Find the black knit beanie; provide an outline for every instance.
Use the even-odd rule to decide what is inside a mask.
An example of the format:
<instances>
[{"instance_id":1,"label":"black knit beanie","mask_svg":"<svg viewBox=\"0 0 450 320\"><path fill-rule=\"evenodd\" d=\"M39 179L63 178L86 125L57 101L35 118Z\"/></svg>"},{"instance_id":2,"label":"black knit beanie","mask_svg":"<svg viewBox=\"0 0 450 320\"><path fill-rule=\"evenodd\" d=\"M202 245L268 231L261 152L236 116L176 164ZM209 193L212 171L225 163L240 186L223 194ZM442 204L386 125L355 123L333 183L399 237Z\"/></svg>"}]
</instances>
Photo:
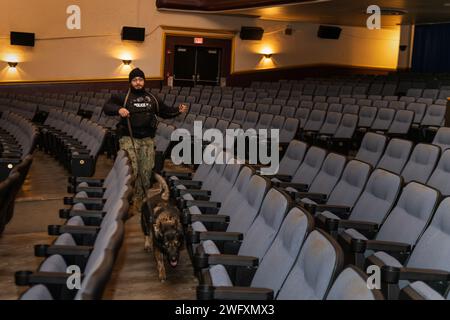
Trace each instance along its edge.
<instances>
[{"instance_id":1,"label":"black knit beanie","mask_svg":"<svg viewBox=\"0 0 450 320\"><path fill-rule=\"evenodd\" d=\"M131 80L137 77L141 77L141 78L145 79L145 75L143 71L141 69L137 68L136 68L132 70L129 75L129 82L133 81Z\"/></svg>"}]
</instances>

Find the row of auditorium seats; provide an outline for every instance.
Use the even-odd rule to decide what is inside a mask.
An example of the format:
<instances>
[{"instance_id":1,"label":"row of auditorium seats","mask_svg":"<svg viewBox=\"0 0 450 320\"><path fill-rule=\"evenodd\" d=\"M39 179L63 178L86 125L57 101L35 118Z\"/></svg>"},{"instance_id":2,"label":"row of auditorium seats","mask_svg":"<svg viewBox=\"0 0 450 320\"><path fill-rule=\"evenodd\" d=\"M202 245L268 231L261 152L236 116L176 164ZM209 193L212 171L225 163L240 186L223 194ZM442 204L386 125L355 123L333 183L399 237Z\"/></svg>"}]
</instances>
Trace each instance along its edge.
<instances>
[{"instance_id":1,"label":"row of auditorium seats","mask_svg":"<svg viewBox=\"0 0 450 320\"><path fill-rule=\"evenodd\" d=\"M15 201L16 197L22 186L26 178L32 163L33 158L31 154L27 154L18 164L16 164L13 168L6 179L0 182L0 236L4 231L6 226L11 220L13 218L15 206Z\"/></svg>"},{"instance_id":2,"label":"row of auditorium seats","mask_svg":"<svg viewBox=\"0 0 450 320\"><path fill-rule=\"evenodd\" d=\"M30 121L19 115L5 110L1 115L0 122L0 181L6 179L14 166L18 164L28 155L33 153L36 143L38 135L37 129Z\"/></svg>"},{"instance_id":3,"label":"row of auditorium seats","mask_svg":"<svg viewBox=\"0 0 450 320\"><path fill-rule=\"evenodd\" d=\"M4 231L5 227L11 220L14 214L15 202L16 197L22 186L26 178L33 160L32 154L36 144L38 136L38 130L31 122L21 115L8 111L3 110L1 114L0 123L0 236Z\"/></svg>"},{"instance_id":4,"label":"row of auditorium seats","mask_svg":"<svg viewBox=\"0 0 450 320\"><path fill-rule=\"evenodd\" d=\"M124 221L127 217L129 202L133 193L132 169L126 151L119 151L113 167L105 179L97 179L85 177L70 177L68 191L74 193L74 197L64 198L64 203L71 207L60 210L60 217L68 220L62 225L50 225L47 232L52 236L57 236L51 245L35 245L35 255L39 257L45 257L36 272L28 271L16 271L15 280L18 286L32 286L20 296L21 300L66 300L70 299L85 300L95 300L100 299L111 275L115 260L122 244L124 235ZM75 275L79 271L79 286L68 287L68 278ZM67 271L69 266L78 270Z\"/></svg>"},{"instance_id":5,"label":"row of auditorium seats","mask_svg":"<svg viewBox=\"0 0 450 320\"><path fill-rule=\"evenodd\" d=\"M217 214L191 214L192 228L200 233L198 237L187 237L192 239L197 238L203 244L197 246L194 264L198 269L202 269L200 273L200 285L197 289L197 297L203 299L265 299L277 297L279 299L323 299L326 295L330 299L378 299L382 296L376 291L364 290L365 295L352 295L352 290L363 287L366 283L366 276L354 267L346 268L334 283L333 287L328 294L329 284L341 270L343 261L342 251L336 241L321 231L315 230L312 216L302 208L294 205L286 194L270 186L270 181L255 174L250 167L237 164L219 165L215 164L208 173L223 182L214 186L206 181L202 188L211 187L211 198L220 193L230 195L223 201ZM303 282L297 278L305 261L319 263L323 261L323 269L329 267L332 271L318 279L317 274L309 274L311 282ZM221 210L230 214L228 230L241 230L244 235L238 232L208 232L204 224L218 222L224 217ZM230 247L215 246L218 240L234 241L234 250ZM169 180L179 188L184 182L173 175ZM218 157L230 159L230 155L219 153ZM323 254L312 248L323 247ZM316 287L311 281L321 282ZM303 251L298 255L303 243ZM230 250L234 251L235 255L230 254ZM186 190L191 194L194 190ZM224 250L229 254L221 254ZM249 286L256 289L243 288ZM290 271L296 260L295 267ZM191 240L187 245L193 245ZM233 265L240 268L233 269ZM205 268L210 264L211 268Z\"/></svg>"},{"instance_id":6,"label":"row of auditorium seats","mask_svg":"<svg viewBox=\"0 0 450 320\"><path fill-rule=\"evenodd\" d=\"M39 125L41 134L39 144L45 151L54 155L74 176L90 176L94 174L97 157L102 149L104 138L106 133L105 129L91 121L83 118L74 114L62 111L56 109L52 109L49 114L43 125Z\"/></svg>"},{"instance_id":7,"label":"row of auditorium seats","mask_svg":"<svg viewBox=\"0 0 450 320\"><path fill-rule=\"evenodd\" d=\"M158 93L159 89L151 89L152 93L156 95L168 105L172 105L183 102L190 103L208 104L216 106L229 107L234 104L238 108L242 108L243 104L270 104L296 106L303 102L307 107L307 103L318 102L338 103L347 104L355 104L357 100L363 105L372 105L380 107L386 107L390 102L395 107L401 107L412 102L423 103L427 105L436 104L441 105L445 105L447 100L446 97L450 92L450 90L441 91L439 99L409 96L391 96L371 95L357 94L349 96L321 95L311 95L305 94L301 91L296 91L283 93L283 91L270 93L265 91L257 92L247 88L243 89L229 88L230 91L217 92L207 91L195 92L195 95L178 95L174 93ZM416 93L412 91L408 94L412 95Z\"/></svg>"},{"instance_id":8,"label":"row of auditorium seats","mask_svg":"<svg viewBox=\"0 0 450 320\"><path fill-rule=\"evenodd\" d=\"M339 232L339 240L344 248L346 261L364 268L364 253L372 250L383 250L383 245L390 241L402 242L395 248L402 248L400 256L407 257L416 243L420 243L424 237L420 237L426 228L425 235L440 229L447 232L442 215L448 214L448 205L444 199L434 217L431 221L436 208L440 201L440 194L438 190L415 181L404 184L401 176L383 169L379 166L371 173L371 166L353 159L345 167L345 158L330 153L316 178L323 181L336 170L341 170L342 174L337 176L338 181L325 205L306 199L310 197L316 200L317 193L302 194L295 199L303 209L316 216L316 224L336 237L341 228L350 230L349 234L355 236L356 240L345 240L346 233ZM234 270L232 282L228 268L218 267L217 264L236 264L250 268L255 267L255 257L241 260L227 256L218 256L222 247L207 239L232 241L236 245L223 248L236 252L237 242L239 255L253 255L265 262L265 255L271 244L275 245L274 237L282 222L277 222L272 233L267 231L268 224L274 223L276 212L279 212L278 221L287 213L278 210L280 203L270 204L274 197L269 195L270 182L261 177L253 175L250 168L245 167L240 170L238 165L217 165L199 167L194 176L194 180L183 180L173 177L169 180L182 196L187 223L192 223L192 231L187 240L198 244L191 251L195 253L194 264L199 263L198 268L204 268L206 259L212 266L206 274L206 279L220 287L210 291L211 284L199 287L199 297L203 297L238 298L248 297L249 291L237 291L238 295L226 295L233 292L229 285L247 278ZM304 288L306 292L301 292L301 283L297 280L293 286L300 288L292 292L283 287L279 293L270 286L278 298L306 298L301 294L310 294L310 288ZM401 142L397 139L392 139L380 162L388 164L396 157L394 142ZM427 148L421 152L417 151L416 161L410 160L407 165L414 171L422 170L421 161L427 158ZM392 288L396 286L398 294L398 281L392 285L393 280L383 279L385 297L393 298L397 296ZM226 231L233 231L224 235L208 231L207 223L212 224L219 222L226 225ZM447 270L445 255L437 257L434 268ZM303 272L304 262L300 261L297 272L290 281L286 280L285 284L290 283ZM221 204L215 203L224 192L229 195ZM194 200L197 195L209 198L213 202ZM204 208L206 213L214 209L219 215L201 214ZM355 241L365 244L364 250L354 245ZM250 297L263 297L268 292L260 292ZM270 271L258 279L269 279ZM445 162L446 157L444 153L439 162ZM434 175L438 177L442 176L436 169ZM358 221L345 222L350 217ZM377 241L367 241L369 235ZM437 250L432 255L437 255L443 251ZM437 147L429 146L433 150L439 152ZM368 133L365 140L375 134ZM243 210L235 207L238 202ZM404 229L404 225L408 226L404 232L397 232ZM323 200L323 193L317 200ZM362 234L350 228L361 230ZM273 238L266 239L268 233ZM432 163L429 172L435 167ZM202 190L192 189L200 186ZM317 274L312 280L318 280ZM327 287L332 285L329 279ZM421 150L418 145L414 150ZM248 179L247 186L243 181ZM321 265L316 266L322 271ZM286 157L291 154L288 150ZM428 267L420 264L421 268ZM220 186L216 185L220 179ZM301 253L297 261L301 260ZM266 199L268 204L264 206ZM336 227L330 230L330 226Z\"/></svg>"}]
</instances>

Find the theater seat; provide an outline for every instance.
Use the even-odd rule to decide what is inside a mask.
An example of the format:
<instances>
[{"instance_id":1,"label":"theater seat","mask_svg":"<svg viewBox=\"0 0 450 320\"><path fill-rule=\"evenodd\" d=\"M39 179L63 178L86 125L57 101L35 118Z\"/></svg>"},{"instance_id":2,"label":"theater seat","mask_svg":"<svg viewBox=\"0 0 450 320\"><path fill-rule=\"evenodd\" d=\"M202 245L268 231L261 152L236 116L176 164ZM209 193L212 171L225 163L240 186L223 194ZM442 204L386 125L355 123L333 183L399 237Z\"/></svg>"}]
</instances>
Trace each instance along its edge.
<instances>
[{"instance_id":1,"label":"theater seat","mask_svg":"<svg viewBox=\"0 0 450 320\"><path fill-rule=\"evenodd\" d=\"M411 141L394 138L389 143L384 153L377 166L377 168L385 169L398 174L402 171L408 160L413 145Z\"/></svg>"},{"instance_id":2,"label":"theater seat","mask_svg":"<svg viewBox=\"0 0 450 320\"><path fill-rule=\"evenodd\" d=\"M26 291L21 295L19 299L22 300L54 300L50 292L46 286L41 284L39 284L33 286Z\"/></svg>"},{"instance_id":3,"label":"theater seat","mask_svg":"<svg viewBox=\"0 0 450 320\"><path fill-rule=\"evenodd\" d=\"M380 169L376 169L372 173L361 195L351 211L345 210L341 208L327 210L317 214L316 219L317 225L335 237L346 228L351 228L352 221L367 222L367 232L372 226L380 225L393 207L401 190L401 186L403 181L400 176L391 173Z\"/></svg>"},{"instance_id":4,"label":"theater seat","mask_svg":"<svg viewBox=\"0 0 450 320\"><path fill-rule=\"evenodd\" d=\"M355 160L351 160L347 164L342 174L341 178L328 197L324 196L323 194L305 193L300 192L296 194L296 201L300 203L313 215L314 215L318 212L345 207L345 211L350 211L353 207L363 190L369 176L371 168L369 164Z\"/></svg>"},{"instance_id":5,"label":"theater seat","mask_svg":"<svg viewBox=\"0 0 450 320\"><path fill-rule=\"evenodd\" d=\"M236 234L236 228L234 233L220 232L209 233L206 231L201 232L198 237L203 240L202 245L197 247L194 259L194 269L198 270L206 267L204 260L204 254L211 255L217 255L227 252L241 256L252 256L261 260L266 253L276 236L285 216L292 204L289 197L280 191L272 188L266 194L258 210L257 215L252 217L255 220L250 220L251 224L247 230L241 229L240 234ZM221 251L217 242L225 241L234 239L235 244L232 250L227 251L227 246ZM231 222L238 219L243 222L245 221L239 217L231 217ZM243 240L240 245L235 242L239 240ZM198 261L203 261L200 265Z\"/></svg>"},{"instance_id":6,"label":"theater seat","mask_svg":"<svg viewBox=\"0 0 450 320\"><path fill-rule=\"evenodd\" d=\"M374 167L377 165L384 152L385 147L387 140L386 136L374 133L369 132L365 134L360 147L355 157L356 160L363 161L368 163Z\"/></svg>"},{"instance_id":7,"label":"theater seat","mask_svg":"<svg viewBox=\"0 0 450 320\"><path fill-rule=\"evenodd\" d=\"M448 149L450 149L450 128L446 127L441 127L437 132L434 138L432 143L440 147L442 152L443 152Z\"/></svg>"},{"instance_id":8,"label":"theater seat","mask_svg":"<svg viewBox=\"0 0 450 320\"><path fill-rule=\"evenodd\" d=\"M409 182L403 189L399 199L393 209L389 214L377 232L372 232L370 235L359 229L358 223L354 223L353 227L339 234L338 238L346 253L346 262L356 264L360 269L364 267L365 258L369 256L375 251L380 251L384 250L383 244L387 241L398 242L400 247L407 251L414 246L425 229L434 213L439 200L440 194L436 190L416 182ZM361 223L362 228L367 227L367 224ZM354 243L358 243L358 246L353 246Z\"/></svg>"},{"instance_id":9,"label":"theater seat","mask_svg":"<svg viewBox=\"0 0 450 320\"><path fill-rule=\"evenodd\" d=\"M281 288L277 297L278 300L320 300L324 298L329 290L335 277L339 274L343 266L343 255L342 250L336 241L327 234L317 230L309 234L301 250L298 258Z\"/></svg>"},{"instance_id":10,"label":"theater seat","mask_svg":"<svg viewBox=\"0 0 450 320\"><path fill-rule=\"evenodd\" d=\"M445 196L450 196L450 150L446 150L446 151L442 153L441 157L436 167L428 180L427 185L435 188L441 192Z\"/></svg>"},{"instance_id":11,"label":"theater seat","mask_svg":"<svg viewBox=\"0 0 450 320\"><path fill-rule=\"evenodd\" d=\"M214 298L205 293L211 293L211 288L215 287L220 290L226 288L233 291L228 291L229 298L241 299L244 298L241 291L244 282L248 283L250 288L269 288L269 297L276 296L286 277L298 256L300 250L306 238L313 228L313 221L310 215L299 207L294 207L288 213L276 237L267 252L261 260L258 260L258 265L252 267L255 272L246 279L235 281L234 286L231 278L225 268L226 264L217 264L203 270L200 282L200 286L197 289L197 298L202 299ZM233 262L236 264L246 258L251 261L248 257L243 257L235 256ZM220 256L209 255L208 257L211 261L215 259L220 259Z\"/></svg>"},{"instance_id":12,"label":"theater seat","mask_svg":"<svg viewBox=\"0 0 450 320\"><path fill-rule=\"evenodd\" d=\"M448 287L448 280L450 276L450 257L447 253L450 246L450 198L446 198L440 204L429 225L414 247L410 248L412 251L401 247L396 243L386 243L386 249L379 251L368 257L368 262L380 267L389 266L394 268L387 271L382 277L382 289L388 299L398 299L398 290L408 285L410 281L430 281L434 288L441 290L440 294L445 294ZM400 278L390 276L395 272L399 272ZM436 274L434 281L430 276Z\"/></svg>"},{"instance_id":13,"label":"theater seat","mask_svg":"<svg viewBox=\"0 0 450 320\"><path fill-rule=\"evenodd\" d=\"M274 182L274 185L284 188L289 192L294 199L297 192L302 191L300 192L321 193L327 198L339 180L344 169L346 163L346 159L344 156L334 153L329 153L323 162L319 172L314 179L310 185L306 184L283 182Z\"/></svg>"},{"instance_id":14,"label":"theater seat","mask_svg":"<svg viewBox=\"0 0 450 320\"><path fill-rule=\"evenodd\" d=\"M412 181L416 181L422 183L426 183L433 171L440 156L441 152L439 147L428 144L420 143L415 146L407 163L401 173L401 174L404 179L405 183Z\"/></svg>"}]
</instances>

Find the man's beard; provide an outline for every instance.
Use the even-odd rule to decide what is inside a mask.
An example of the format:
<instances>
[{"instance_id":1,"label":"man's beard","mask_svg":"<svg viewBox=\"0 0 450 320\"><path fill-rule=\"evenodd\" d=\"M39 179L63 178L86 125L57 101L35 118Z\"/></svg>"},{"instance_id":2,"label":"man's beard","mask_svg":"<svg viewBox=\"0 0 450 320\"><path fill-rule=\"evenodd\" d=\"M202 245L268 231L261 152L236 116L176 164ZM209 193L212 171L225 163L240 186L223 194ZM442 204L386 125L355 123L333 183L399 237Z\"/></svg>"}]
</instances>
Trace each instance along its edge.
<instances>
[{"instance_id":1,"label":"man's beard","mask_svg":"<svg viewBox=\"0 0 450 320\"><path fill-rule=\"evenodd\" d=\"M144 86L143 86L138 89L131 85L130 87L132 92L137 93L145 92L144 91Z\"/></svg>"}]
</instances>

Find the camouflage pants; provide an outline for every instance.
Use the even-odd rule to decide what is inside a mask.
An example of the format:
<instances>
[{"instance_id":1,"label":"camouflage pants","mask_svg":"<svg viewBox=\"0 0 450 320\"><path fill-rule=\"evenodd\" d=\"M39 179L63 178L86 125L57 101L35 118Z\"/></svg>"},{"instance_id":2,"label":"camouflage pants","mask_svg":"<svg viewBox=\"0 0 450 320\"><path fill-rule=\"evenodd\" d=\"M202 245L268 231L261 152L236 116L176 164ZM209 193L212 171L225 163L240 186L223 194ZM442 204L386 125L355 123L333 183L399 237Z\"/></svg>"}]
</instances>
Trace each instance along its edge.
<instances>
[{"instance_id":1,"label":"camouflage pants","mask_svg":"<svg viewBox=\"0 0 450 320\"><path fill-rule=\"evenodd\" d=\"M145 184L143 189L147 190L151 187L150 182L151 173L154 166L155 160L154 142L152 138L134 139L136 150L134 150L130 136L125 136L119 139L120 148L128 152L132 164L134 179L135 177L135 191L134 189L135 199L143 200L145 196L141 183ZM139 164L140 172L138 169L138 162Z\"/></svg>"}]
</instances>

